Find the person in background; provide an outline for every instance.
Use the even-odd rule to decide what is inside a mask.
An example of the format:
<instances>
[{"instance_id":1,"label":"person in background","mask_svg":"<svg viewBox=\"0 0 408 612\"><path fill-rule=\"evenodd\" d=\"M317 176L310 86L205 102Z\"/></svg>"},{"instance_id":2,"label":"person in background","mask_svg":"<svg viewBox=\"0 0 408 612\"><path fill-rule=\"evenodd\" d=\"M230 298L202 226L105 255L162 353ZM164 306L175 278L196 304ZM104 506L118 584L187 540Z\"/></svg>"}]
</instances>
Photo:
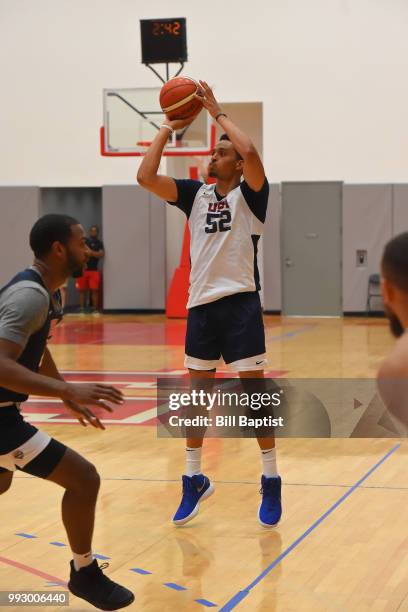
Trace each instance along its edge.
<instances>
[{"instance_id":1,"label":"person in background","mask_svg":"<svg viewBox=\"0 0 408 612\"><path fill-rule=\"evenodd\" d=\"M78 278L76 284L77 289L80 295L80 313L85 313L88 295L88 291L90 291L91 297L91 312L94 314L99 314L99 294L101 279L101 274L98 268L99 262L104 256L104 247L103 243L99 238L99 229L97 225L92 225L89 231L89 235L86 240L89 251L89 257L87 265L82 277Z\"/></svg>"}]
</instances>

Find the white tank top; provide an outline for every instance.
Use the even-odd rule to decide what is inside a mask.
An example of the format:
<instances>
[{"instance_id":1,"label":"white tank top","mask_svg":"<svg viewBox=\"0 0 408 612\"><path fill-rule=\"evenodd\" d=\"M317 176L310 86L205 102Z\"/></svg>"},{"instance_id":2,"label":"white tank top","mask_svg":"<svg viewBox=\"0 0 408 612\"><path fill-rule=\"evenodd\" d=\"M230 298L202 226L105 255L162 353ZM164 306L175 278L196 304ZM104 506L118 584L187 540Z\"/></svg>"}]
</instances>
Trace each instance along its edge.
<instances>
[{"instance_id":1,"label":"white tank top","mask_svg":"<svg viewBox=\"0 0 408 612\"><path fill-rule=\"evenodd\" d=\"M222 198L215 192L215 185L207 185L193 180L176 180L178 191L178 201L174 204L185 212L188 218L191 240L190 249L191 269L188 308L211 302L236 293L260 290L257 262L257 243L263 232L269 193L269 186L266 180L260 192L254 192L244 181Z\"/></svg>"}]
</instances>

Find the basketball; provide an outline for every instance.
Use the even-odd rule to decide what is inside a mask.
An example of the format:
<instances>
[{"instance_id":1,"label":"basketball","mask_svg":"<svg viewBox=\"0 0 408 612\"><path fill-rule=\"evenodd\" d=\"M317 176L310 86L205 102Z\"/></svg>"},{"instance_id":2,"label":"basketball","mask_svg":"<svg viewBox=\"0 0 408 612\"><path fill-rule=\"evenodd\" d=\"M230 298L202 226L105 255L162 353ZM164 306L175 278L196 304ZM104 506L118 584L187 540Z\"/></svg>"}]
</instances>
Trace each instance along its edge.
<instances>
[{"instance_id":1,"label":"basketball","mask_svg":"<svg viewBox=\"0 0 408 612\"><path fill-rule=\"evenodd\" d=\"M194 97L198 90L198 85L196 81L191 78L183 76L184 77L176 77L171 79L165 83L160 92L160 105L163 111L170 120L183 119L187 119L197 114L202 109L202 102Z\"/></svg>"}]
</instances>

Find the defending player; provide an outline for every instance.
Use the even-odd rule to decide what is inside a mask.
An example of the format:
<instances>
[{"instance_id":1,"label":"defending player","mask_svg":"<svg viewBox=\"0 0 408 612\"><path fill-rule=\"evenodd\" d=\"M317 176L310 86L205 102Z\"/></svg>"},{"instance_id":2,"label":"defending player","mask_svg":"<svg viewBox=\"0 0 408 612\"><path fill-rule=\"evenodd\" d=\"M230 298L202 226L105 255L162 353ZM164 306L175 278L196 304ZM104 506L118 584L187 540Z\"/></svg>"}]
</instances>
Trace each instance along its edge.
<instances>
[{"instance_id":1,"label":"defending player","mask_svg":"<svg viewBox=\"0 0 408 612\"><path fill-rule=\"evenodd\" d=\"M71 592L103 610L115 610L133 603L134 597L130 591L106 577L91 553L96 503L101 480L94 466L78 454L24 420L19 408L30 394L61 398L68 409L84 426L87 422L96 428L105 429L89 407L94 406L113 412L107 401L119 405L124 401L121 392L112 386L100 384L74 384L65 382L59 373L47 346L51 325L62 317L58 289L71 276L80 276L87 259L87 248L83 229L75 219L64 215L46 215L36 222L30 233L30 245L36 257L33 266L16 275L0 292L0 495L10 489L15 469L54 482L65 489L62 504L62 517L73 556L68 586Z\"/></svg>"}]
</instances>

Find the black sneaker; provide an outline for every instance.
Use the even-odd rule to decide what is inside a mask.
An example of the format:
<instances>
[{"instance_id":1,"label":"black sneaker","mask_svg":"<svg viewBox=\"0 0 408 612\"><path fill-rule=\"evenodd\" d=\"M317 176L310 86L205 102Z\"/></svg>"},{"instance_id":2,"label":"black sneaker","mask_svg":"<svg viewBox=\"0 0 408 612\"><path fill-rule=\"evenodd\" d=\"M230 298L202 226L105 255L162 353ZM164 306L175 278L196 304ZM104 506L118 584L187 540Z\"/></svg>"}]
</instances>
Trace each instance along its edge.
<instances>
[{"instance_id":1,"label":"black sneaker","mask_svg":"<svg viewBox=\"0 0 408 612\"><path fill-rule=\"evenodd\" d=\"M116 610L130 605L135 599L133 593L124 587L114 582L104 575L102 570L107 568L110 564L106 563L99 566L96 559L90 565L82 568L78 571L75 570L73 561L70 562L71 570L68 586L70 592L78 597L87 601L96 607L102 610Z\"/></svg>"}]
</instances>

